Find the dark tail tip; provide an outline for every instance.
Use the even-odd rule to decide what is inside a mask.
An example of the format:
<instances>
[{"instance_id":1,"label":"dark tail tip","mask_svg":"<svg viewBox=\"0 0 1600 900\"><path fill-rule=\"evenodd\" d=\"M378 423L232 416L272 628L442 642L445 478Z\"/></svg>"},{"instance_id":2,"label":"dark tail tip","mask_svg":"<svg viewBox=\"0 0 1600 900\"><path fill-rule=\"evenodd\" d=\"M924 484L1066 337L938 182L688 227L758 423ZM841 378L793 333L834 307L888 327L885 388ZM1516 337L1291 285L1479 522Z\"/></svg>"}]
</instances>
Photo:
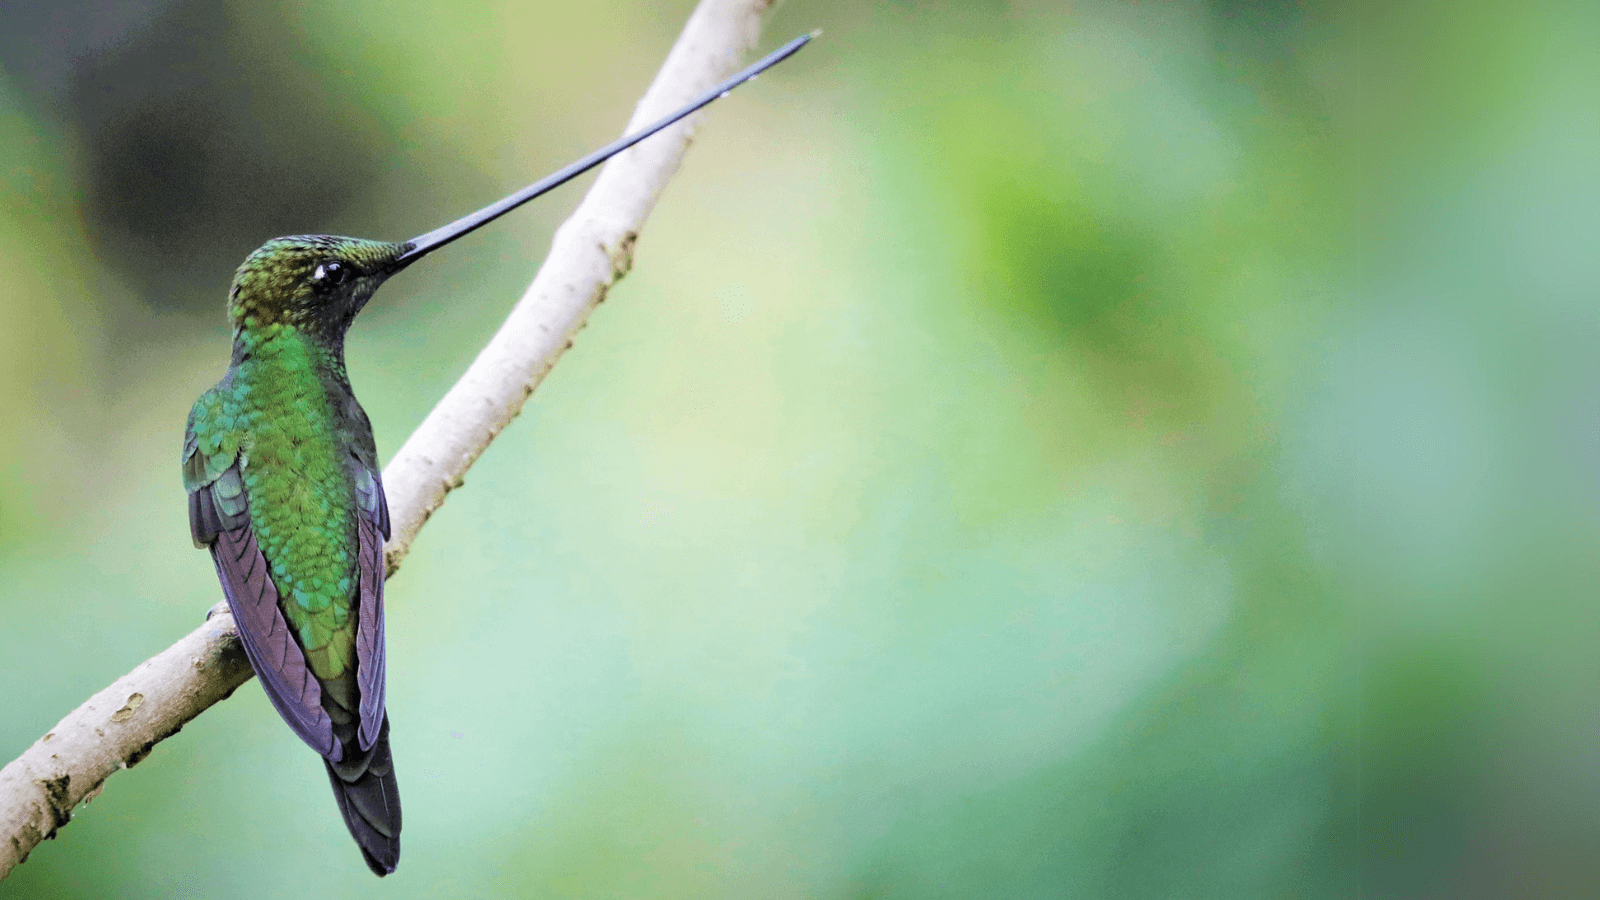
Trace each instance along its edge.
<instances>
[{"instance_id":1,"label":"dark tail tip","mask_svg":"<svg viewBox=\"0 0 1600 900\"><path fill-rule=\"evenodd\" d=\"M380 877L393 872L397 866L400 853L401 810L397 782L394 773L388 738L388 723L386 717L379 736L363 766L359 760L336 764L324 760L332 788L345 824L358 845L369 868Z\"/></svg>"}]
</instances>

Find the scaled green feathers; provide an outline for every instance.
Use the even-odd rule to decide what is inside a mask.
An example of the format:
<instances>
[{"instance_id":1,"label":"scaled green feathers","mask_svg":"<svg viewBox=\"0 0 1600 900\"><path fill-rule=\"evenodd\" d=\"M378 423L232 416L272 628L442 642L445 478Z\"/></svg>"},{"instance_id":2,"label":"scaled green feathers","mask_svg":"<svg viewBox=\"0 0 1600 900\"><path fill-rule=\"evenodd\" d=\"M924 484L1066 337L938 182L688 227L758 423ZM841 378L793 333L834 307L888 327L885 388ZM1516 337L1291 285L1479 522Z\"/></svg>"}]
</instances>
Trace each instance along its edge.
<instances>
[{"instance_id":1,"label":"scaled green feathers","mask_svg":"<svg viewBox=\"0 0 1600 900\"><path fill-rule=\"evenodd\" d=\"M183 466L194 539L209 547L246 651L273 705L299 736L322 755L345 821L373 872L387 875L399 861L400 806L389 748L386 710L382 544L390 529L372 429L349 384L343 357L344 333L376 288L397 269L402 245L327 236L303 236L271 240L241 264L230 291L228 313L235 330L231 365L218 384L197 401L190 414Z\"/></svg>"},{"instance_id":2,"label":"scaled green feathers","mask_svg":"<svg viewBox=\"0 0 1600 900\"><path fill-rule=\"evenodd\" d=\"M238 458L252 526L280 596L280 605L319 680L339 679L352 665L355 640L350 612L355 573L355 474L347 464L352 444L372 444L370 429L350 390L343 360L343 332L383 279L402 248L391 243L322 236L275 238L250 255L237 270L229 296L229 315L236 328L234 363L225 381L199 398L190 420L204 466L199 479L186 476L186 488L216 478ZM339 268L330 278L329 265Z\"/></svg>"},{"instance_id":3,"label":"scaled green feathers","mask_svg":"<svg viewBox=\"0 0 1600 900\"><path fill-rule=\"evenodd\" d=\"M243 338L249 349L227 385L208 391L195 407L192 424L207 475L241 457L242 488L250 499L249 512L257 541L269 564L284 614L293 627L318 679L338 679L353 662L354 634L350 614L355 568L354 490L344 448L349 442L322 382L323 377L342 367L332 353L292 326L273 324L250 329ZM232 485L218 492L226 500Z\"/></svg>"}]
</instances>

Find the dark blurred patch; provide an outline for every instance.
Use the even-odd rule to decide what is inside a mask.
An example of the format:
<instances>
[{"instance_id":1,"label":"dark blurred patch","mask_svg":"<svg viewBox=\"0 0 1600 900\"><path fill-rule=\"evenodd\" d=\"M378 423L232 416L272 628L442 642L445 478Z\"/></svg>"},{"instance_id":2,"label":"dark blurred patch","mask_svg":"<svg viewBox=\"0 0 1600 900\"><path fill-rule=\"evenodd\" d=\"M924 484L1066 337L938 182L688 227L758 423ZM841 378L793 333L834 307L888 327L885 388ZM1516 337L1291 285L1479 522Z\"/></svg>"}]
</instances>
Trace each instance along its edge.
<instances>
[{"instance_id":1,"label":"dark blurred patch","mask_svg":"<svg viewBox=\"0 0 1600 900\"><path fill-rule=\"evenodd\" d=\"M1133 225L1091 205L1042 191L1037 179L993 185L977 197L984 247L978 257L989 262L989 273L1000 290L990 296L1002 307L1036 318L1037 324L1109 353L1123 353L1129 349L1128 321L1114 313L1128 310L1143 293L1149 250L1153 242Z\"/></svg>"},{"instance_id":2,"label":"dark blurred patch","mask_svg":"<svg viewBox=\"0 0 1600 900\"><path fill-rule=\"evenodd\" d=\"M1059 341L1062 353L1116 391L1132 391L1160 409L1199 409L1212 385L1201 359L1197 358L1196 328L1186 312L1186 299L1162 287L1172 265L1166 245L1171 239L1130 216L1119 215L1116 204L1069 186L1067 174L1011 160L1019 170L1000 179L972 178L974 192L965 205L973 219L977 243L968 257L983 305L1021 330L1047 341Z\"/></svg>"},{"instance_id":3,"label":"dark blurred patch","mask_svg":"<svg viewBox=\"0 0 1600 900\"><path fill-rule=\"evenodd\" d=\"M1212 19L1230 24L1234 29L1270 32L1298 21L1308 4L1303 0L1210 0L1209 9Z\"/></svg>"},{"instance_id":4,"label":"dark blurred patch","mask_svg":"<svg viewBox=\"0 0 1600 900\"><path fill-rule=\"evenodd\" d=\"M351 96L326 83L298 50L295 35L280 19L195 0L146 5L111 31L102 28L91 45L78 44L54 25L70 18L96 19L96 4L22 17L23 26L38 29L34 39L12 37L4 44L9 60L25 71L24 84L81 142L87 195L84 207L97 252L157 307L216 311L233 268L256 245L277 234L314 231L374 180L379 128Z\"/></svg>"},{"instance_id":5,"label":"dark blurred patch","mask_svg":"<svg viewBox=\"0 0 1600 900\"><path fill-rule=\"evenodd\" d=\"M1362 874L1365 882L1387 896L1514 896L1488 887L1491 870L1502 868L1495 851L1481 841L1484 822L1491 814L1481 790L1489 741L1489 689L1483 672L1477 670L1461 647L1424 640L1414 645L1387 649L1368 664L1362 683L1361 733L1362 767L1360 774ZM1460 880L1461 874L1475 871L1474 879ZM1471 880L1486 879L1473 888Z\"/></svg>"},{"instance_id":6,"label":"dark blurred patch","mask_svg":"<svg viewBox=\"0 0 1600 900\"><path fill-rule=\"evenodd\" d=\"M1280 63L1285 66L1278 73L1292 73L1298 65L1295 58L1305 51L1315 23L1324 18L1330 4L1316 0L1210 0L1206 19L1219 59L1228 65L1249 61ZM1275 85L1271 79L1261 79L1261 85L1269 87ZM1293 87L1296 77L1284 86Z\"/></svg>"},{"instance_id":7,"label":"dark blurred patch","mask_svg":"<svg viewBox=\"0 0 1600 900\"><path fill-rule=\"evenodd\" d=\"M1308 56L1315 56L1318 39L1332 13L1332 3L1303 0L1210 0L1206 22L1216 64L1227 76L1210 83L1208 93L1217 101L1263 106L1282 116L1298 116L1319 119L1326 115L1325 102L1306 70ZM1288 121L1274 117L1271 125L1281 128ZM1196 85L1207 85L1207 79L1196 79ZM1248 124L1251 120L1244 117L1237 124ZM1248 85L1248 92L1240 92L1241 85Z\"/></svg>"}]
</instances>

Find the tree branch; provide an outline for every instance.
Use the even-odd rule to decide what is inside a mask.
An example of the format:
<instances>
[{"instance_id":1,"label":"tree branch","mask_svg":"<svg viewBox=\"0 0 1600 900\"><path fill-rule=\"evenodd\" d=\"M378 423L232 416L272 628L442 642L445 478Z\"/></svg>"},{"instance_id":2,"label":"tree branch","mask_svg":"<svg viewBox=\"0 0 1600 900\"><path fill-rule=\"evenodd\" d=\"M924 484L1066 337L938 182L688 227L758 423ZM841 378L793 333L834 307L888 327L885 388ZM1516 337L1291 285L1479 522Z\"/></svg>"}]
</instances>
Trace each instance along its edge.
<instances>
[{"instance_id":1,"label":"tree branch","mask_svg":"<svg viewBox=\"0 0 1600 900\"><path fill-rule=\"evenodd\" d=\"M398 568L419 530L497 434L510 423L608 291L630 269L636 236L688 149L699 113L610 160L574 214L557 230L544 265L497 333L383 471L394 534L385 549L389 575ZM92 697L0 772L0 880L6 877L37 845L67 823L76 804L97 795L110 774L139 763L159 742L252 677L225 603L200 627ZM633 115L627 133L655 120L733 72L743 54L756 44L761 15L775 0L702 0Z\"/></svg>"}]
</instances>

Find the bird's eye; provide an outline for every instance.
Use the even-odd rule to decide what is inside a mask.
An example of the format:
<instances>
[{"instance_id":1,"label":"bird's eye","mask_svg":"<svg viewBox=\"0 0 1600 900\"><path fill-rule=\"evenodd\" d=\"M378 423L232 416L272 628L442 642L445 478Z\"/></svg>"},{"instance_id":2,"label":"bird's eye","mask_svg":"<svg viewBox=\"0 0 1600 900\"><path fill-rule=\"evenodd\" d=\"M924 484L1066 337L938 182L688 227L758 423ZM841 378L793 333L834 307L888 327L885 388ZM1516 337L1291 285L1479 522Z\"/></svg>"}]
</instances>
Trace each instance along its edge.
<instances>
[{"instance_id":1,"label":"bird's eye","mask_svg":"<svg viewBox=\"0 0 1600 900\"><path fill-rule=\"evenodd\" d=\"M319 264L315 270L312 277L314 281L326 284L339 284L345 280L347 271L345 266L337 261L330 260Z\"/></svg>"}]
</instances>

